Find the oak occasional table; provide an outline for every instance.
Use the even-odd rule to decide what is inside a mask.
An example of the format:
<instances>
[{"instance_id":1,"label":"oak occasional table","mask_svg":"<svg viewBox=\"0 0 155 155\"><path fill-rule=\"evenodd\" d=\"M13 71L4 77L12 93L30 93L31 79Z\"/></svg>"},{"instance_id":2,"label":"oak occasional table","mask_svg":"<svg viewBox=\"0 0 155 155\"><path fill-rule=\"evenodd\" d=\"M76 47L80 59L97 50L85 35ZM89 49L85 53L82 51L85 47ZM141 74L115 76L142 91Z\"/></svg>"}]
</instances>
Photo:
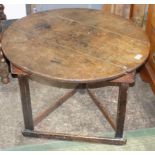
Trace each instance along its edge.
<instances>
[{"instance_id":1,"label":"oak occasional table","mask_svg":"<svg viewBox=\"0 0 155 155\"><path fill-rule=\"evenodd\" d=\"M127 91L130 85L134 84L135 70L144 63L148 56L150 43L144 32L130 21L118 16L103 13L100 11L88 9L60 9L56 10L43 12L30 15L19 20L12 24L4 33L2 41L2 48L11 65L12 74L18 75L25 127L23 134L25 136L47 138L52 138L68 140L80 140L85 141L120 145L126 143L126 139L124 139L123 135L127 95ZM69 98L81 89L85 89L115 131L115 138L105 137L93 137L77 135L73 135L60 133L49 133L42 131L37 131L33 128L36 125ZM72 83L76 85L75 89L62 96L58 101L47 108L37 116L33 118L32 113L29 86L28 80L32 78L41 79L49 82L52 81L64 83ZM100 83L106 83L106 85L114 85L119 87L117 114L116 121L112 119L109 113L103 108L102 104L92 92L90 88L92 85L96 84L100 85Z\"/></svg>"}]
</instances>

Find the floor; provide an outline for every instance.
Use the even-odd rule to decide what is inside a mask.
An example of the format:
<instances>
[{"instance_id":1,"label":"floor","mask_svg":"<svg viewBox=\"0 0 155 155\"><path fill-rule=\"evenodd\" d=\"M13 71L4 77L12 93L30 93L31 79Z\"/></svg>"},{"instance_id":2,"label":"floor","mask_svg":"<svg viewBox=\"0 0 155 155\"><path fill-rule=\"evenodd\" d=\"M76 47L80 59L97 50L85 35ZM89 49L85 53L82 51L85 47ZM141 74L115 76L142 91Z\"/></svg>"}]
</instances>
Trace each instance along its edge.
<instances>
[{"instance_id":1,"label":"floor","mask_svg":"<svg viewBox=\"0 0 155 155\"><path fill-rule=\"evenodd\" d=\"M110 126L92 101L86 93L82 94L81 93L77 93L49 116L37 126L37 129L49 131L70 133L88 135L102 135L108 132L113 132ZM6 85L0 85L0 125L0 149L18 146L30 144L39 144L46 143L54 141L52 140L30 138L22 137L21 131L23 127L23 120L22 116L19 91L18 82L16 78L11 78L11 82ZM130 88L129 90L126 119L125 128L126 131L138 129L148 128L155 127L155 98L148 84L143 82L137 74L135 86ZM40 111L51 103L55 101L66 92L71 88L67 88L62 85L57 86L59 87L45 85L34 81L30 81L31 95L32 101L33 115L35 115ZM116 106L118 89L115 87L104 87L91 90L99 97L101 101L107 102L106 105L108 110L114 118L116 115Z\"/></svg>"}]
</instances>

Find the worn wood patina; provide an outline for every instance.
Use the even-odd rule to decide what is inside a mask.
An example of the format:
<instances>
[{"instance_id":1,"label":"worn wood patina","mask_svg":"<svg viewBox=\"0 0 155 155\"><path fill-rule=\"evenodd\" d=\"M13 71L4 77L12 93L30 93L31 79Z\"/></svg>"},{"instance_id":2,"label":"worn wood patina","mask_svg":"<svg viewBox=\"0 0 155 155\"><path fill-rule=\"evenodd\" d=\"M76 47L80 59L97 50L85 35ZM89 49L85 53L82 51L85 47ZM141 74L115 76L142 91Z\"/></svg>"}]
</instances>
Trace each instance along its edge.
<instances>
[{"instance_id":1,"label":"worn wood patina","mask_svg":"<svg viewBox=\"0 0 155 155\"><path fill-rule=\"evenodd\" d=\"M39 76L58 81L77 83L93 82L109 80L123 75L134 70L144 63L149 53L149 47L150 45L147 37L144 32L130 21L118 16L102 13L101 11L86 9L59 9L61 10L56 10L38 13L26 17L19 20L9 27L7 31L3 34L2 46L4 53L11 62L11 63L30 74Z\"/></svg>"},{"instance_id":2,"label":"worn wood patina","mask_svg":"<svg viewBox=\"0 0 155 155\"><path fill-rule=\"evenodd\" d=\"M23 114L25 128L23 132L24 136L43 138L53 138L67 140L73 140L94 142L121 145L126 143L126 139L124 139L123 135L127 98L128 87L134 84L135 70L144 63L148 55L149 47L149 42L147 37L144 32L130 21L124 19L118 16L103 13L99 11L86 9L61 9L59 10L49 11L31 15L19 20L12 25L8 29L4 34L2 42L2 47L7 57L11 62L11 70L13 74L17 74L20 88ZM47 132L43 131L37 131L34 127L38 124L52 112L58 108L64 103L77 92L84 93L86 91L92 100L109 123L115 132L114 138L108 137L93 137L60 133ZM33 117L32 113L30 92L29 87L29 78L35 79L34 77L48 81L53 81L69 83L75 83L76 87L67 93L50 106L46 108L36 116ZM115 119L110 114L103 102L99 101L96 95L91 90L92 87L100 87L104 85L109 86L118 86L119 90L117 110L117 115Z\"/></svg>"}]
</instances>

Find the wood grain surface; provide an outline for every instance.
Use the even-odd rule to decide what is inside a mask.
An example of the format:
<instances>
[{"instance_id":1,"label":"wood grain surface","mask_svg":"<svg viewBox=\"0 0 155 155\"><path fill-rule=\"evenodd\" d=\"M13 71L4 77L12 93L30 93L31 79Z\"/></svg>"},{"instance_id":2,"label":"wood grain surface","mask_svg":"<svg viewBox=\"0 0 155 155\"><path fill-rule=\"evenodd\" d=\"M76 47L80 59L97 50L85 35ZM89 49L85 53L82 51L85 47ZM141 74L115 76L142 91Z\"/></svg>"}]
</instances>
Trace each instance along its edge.
<instances>
[{"instance_id":1,"label":"wood grain surface","mask_svg":"<svg viewBox=\"0 0 155 155\"><path fill-rule=\"evenodd\" d=\"M30 15L21 19L14 23L4 32L2 42L2 47L5 54L12 64L18 67L27 73L57 81L76 83L85 83L109 80L123 75L136 69L144 63L148 56L150 44L148 38L144 32L130 21L118 16L103 13L100 11L88 9L61 9L57 10L43 12Z\"/></svg>"}]
</instances>

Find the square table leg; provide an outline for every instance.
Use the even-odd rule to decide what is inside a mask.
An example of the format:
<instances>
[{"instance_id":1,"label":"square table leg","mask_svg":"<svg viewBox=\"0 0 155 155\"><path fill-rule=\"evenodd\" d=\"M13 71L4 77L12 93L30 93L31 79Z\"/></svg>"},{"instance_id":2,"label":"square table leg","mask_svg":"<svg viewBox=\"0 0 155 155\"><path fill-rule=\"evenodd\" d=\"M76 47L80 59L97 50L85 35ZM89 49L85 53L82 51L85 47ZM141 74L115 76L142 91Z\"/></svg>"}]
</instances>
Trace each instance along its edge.
<instances>
[{"instance_id":1,"label":"square table leg","mask_svg":"<svg viewBox=\"0 0 155 155\"><path fill-rule=\"evenodd\" d=\"M33 119L32 115L31 100L30 95L29 82L28 77L25 75L18 75L18 79L20 88L21 99L22 105L23 115L24 119L25 129L34 130Z\"/></svg>"},{"instance_id":2,"label":"square table leg","mask_svg":"<svg viewBox=\"0 0 155 155\"><path fill-rule=\"evenodd\" d=\"M118 102L117 113L116 128L115 138L122 138L123 136L124 125L125 117L126 109L127 97L127 93L129 86L129 84L125 83L121 83L119 87L119 91Z\"/></svg>"},{"instance_id":3,"label":"square table leg","mask_svg":"<svg viewBox=\"0 0 155 155\"><path fill-rule=\"evenodd\" d=\"M126 144L126 139L124 139L123 135L125 116L126 110L127 96L127 92L129 87L134 81L134 74L130 74L112 81L108 82L109 84L107 85L115 85L119 86L118 104L117 109L117 114L116 123L114 123L115 136L114 138L106 137L93 137L77 135L73 135L61 133L56 133L41 131L34 130L34 126L37 125L35 120L38 120L39 117L39 122L45 118L46 116L57 108L69 98L76 93L79 89L79 87L81 88L81 85L77 85L75 89L74 89L70 92L66 94L53 105L51 106L36 117L38 119L34 119L34 122L33 120L31 104L30 92L29 85L29 76L26 74L22 74L22 71L21 74L17 74L19 82L21 97L23 114L25 127L25 130L22 132L24 136L40 138L42 138L68 140L84 141L91 142L101 143L110 144L121 145ZM87 91L93 99L94 97L93 93L86 87L82 87L83 88L87 89ZM98 101L96 98L94 102ZM107 114L106 117L107 119Z\"/></svg>"}]
</instances>

